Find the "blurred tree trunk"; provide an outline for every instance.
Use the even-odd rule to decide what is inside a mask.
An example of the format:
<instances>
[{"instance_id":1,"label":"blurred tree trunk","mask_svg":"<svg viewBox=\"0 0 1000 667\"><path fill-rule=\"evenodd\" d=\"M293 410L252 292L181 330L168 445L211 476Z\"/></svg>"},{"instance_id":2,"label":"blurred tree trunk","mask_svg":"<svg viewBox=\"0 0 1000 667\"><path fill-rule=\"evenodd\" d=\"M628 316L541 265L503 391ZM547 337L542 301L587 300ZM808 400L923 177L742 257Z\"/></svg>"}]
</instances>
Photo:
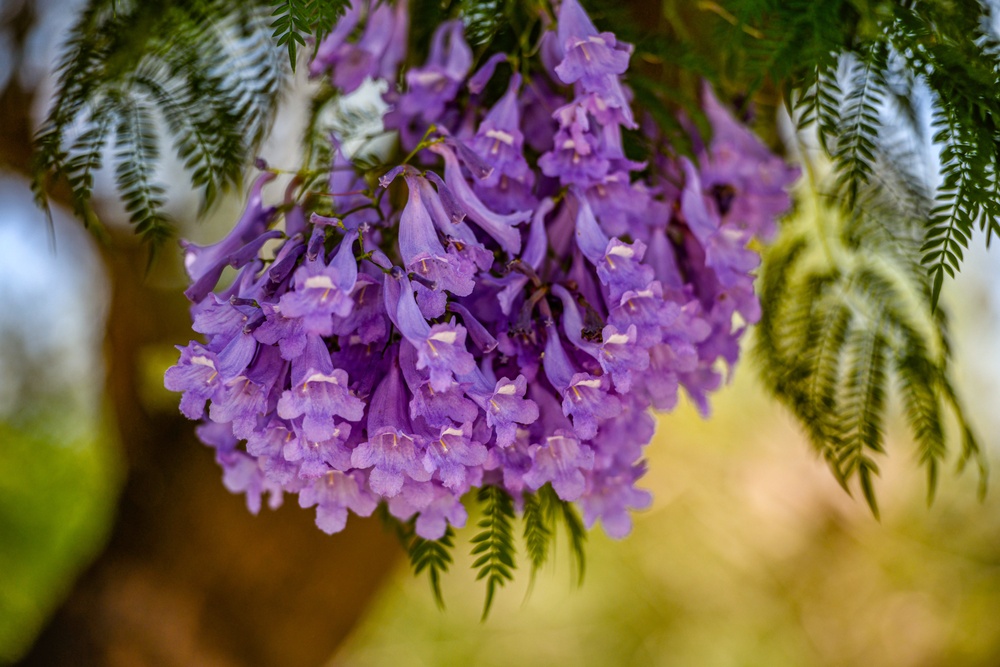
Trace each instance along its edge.
<instances>
[{"instance_id":1,"label":"blurred tree trunk","mask_svg":"<svg viewBox=\"0 0 1000 667\"><path fill-rule=\"evenodd\" d=\"M126 475L115 525L106 549L84 573L22 663L47 667L93 665L209 665L316 666L326 661L362 615L399 558L400 551L393 537L385 533L377 520L351 520L345 532L329 538L313 525L313 511L289 506L253 517L241 498L227 493L210 450L195 442L194 425L176 413L161 415L140 403L141 354L151 347L182 344L193 337L186 303L179 289L157 289L144 280L145 251L124 231L102 250L113 292L107 327L107 397L117 422ZM35 91L23 88L15 76L0 97L0 167L27 175L30 167L32 125L29 112ZM30 2L8 23L21 47L32 22Z\"/></svg>"}]
</instances>

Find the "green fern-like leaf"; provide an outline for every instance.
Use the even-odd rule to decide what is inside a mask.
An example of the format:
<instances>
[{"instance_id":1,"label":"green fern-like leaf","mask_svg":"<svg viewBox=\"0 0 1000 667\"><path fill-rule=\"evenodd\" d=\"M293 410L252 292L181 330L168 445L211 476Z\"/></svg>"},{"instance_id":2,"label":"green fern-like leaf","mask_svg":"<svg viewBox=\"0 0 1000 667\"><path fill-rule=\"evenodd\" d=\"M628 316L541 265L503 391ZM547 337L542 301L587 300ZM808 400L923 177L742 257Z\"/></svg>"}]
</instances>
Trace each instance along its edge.
<instances>
[{"instance_id":1,"label":"green fern-like leaf","mask_svg":"<svg viewBox=\"0 0 1000 667\"><path fill-rule=\"evenodd\" d=\"M867 52L863 61L854 63L851 79L851 87L844 100L844 108L837 131L836 146L834 153L835 164L838 171L837 189L842 193L847 210L851 210L856 206L859 189L871 181L876 159L878 136L880 129L879 108L886 94L884 71L886 67L886 46L876 41ZM824 134L830 131L824 127Z\"/></svg>"},{"instance_id":2,"label":"green fern-like leaf","mask_svg":"<svg viewBox=\"0 0 1000 667\"><path fill-rule=\"evenodd\" d=\"M585 548L587 533L582 520L572 504L564 501L561 504L562 518L567 530L578 584L582 584L586 573L586 555Z\"/></svg>"},{"instance_id":3,"label":"green fern-like leaf","mask_svg":"<svg viewBox=\"0 0 1000 667\"><path fill-rule=\"evenodd\" d=\"M878 474L878 467L872 455L883 453L883 427L886 391L885 343L881 336L881 322L876 321L872 325L850 331L847 343L847 361L851 370L845 379L840 431L833 451L836 458L832 461L837 477L845 482L855 476L859 479L863 494L874 515L879 516L872 479Z\"/></svg>"},{"instance_id":4,"label":"green fern-like leaf","mask_svg":"<svg viewBox=\"0 0 1000 667\"><path fill-rule=\"evenodd\" d=\"M936 195L935 206L927 223L925 242L921 249L924 254L923 263L930 268L932 280L932 304L937 304L945 273L952 277L957 273L972 235L979 213L974 201L981 186L982 173L968 156L976 147L963 139L961 128L957 127L953 120L943 116L936 118L935 127L939 129L934 139L945 144L941 156L944 179Z\"/></svg>"},{"instance_id":5,"label":"green fern-like leaf","mask_svg":"<svg viewBox=\"0 0 1000 667\"><path fill-rule=\"evenodd\" d=\"M120 195L137 233L154 248L159 247L172 235L172 227L165 215L161 213L165 200L165 189L156 183L151 172L159 157L159 148L151 108L136 100L122 99L117 103L121 116L116 129L116 182Z\"/></svg>"},{"instance_id":6,"label":"green fern-like leaf","mask_svg":"<svg viewBox=\"0 0 1000 667\"><path fill-rule=\"evenodd\" d=\"M486 579L486 593L482 619L487 619L497 588L512 580L515 567L515 549L513 532L514 512L513 501L507 492L496 486L489 485L482 488L477 495L482 508L483 518L477 525L482 529L472 540L473 548L471 554L478 557L473 564L473 568L478 570L477 580Z\"/></svg>"},{"instance_id":7,"label":"green fern-like leaf","mask_svg":"<svg viewBox=\"0 0 1000 667\"><path fill-rule=\"evenodd\" d=\"M945 458L946 448L939 396L924 378L935 377L936 369L927 367L927 359L922 342L917 336L907 336L905 347L894 356L893 363L907 420L913 429L913 435L918 447L919 460L927 469L928 504L933 501L936 490L940 462Z\"/></svg>"},{"instance_id":8,"label":"green fern-like leaf","mask_svg":"<svg viewBox=\"0 0 1000 667\"><path fill-rule=\"evenodd\" d=\"M528 557L531 562L531 575L532 579L547 560L551 543L554 538L551 513L547 512L542 500L538 494L525 493L524 498L523 520L524 526L524 538Z\"/></svg>"},{"instance_id":9,"label":"green fern-like leaf","mask_svg":"<svg viewBox=\"0 0 1000 667\"><path fill-rule=\"evenodd\" d=\"M799 129L805 129L816 126L820 143L826 152L832 155L831 138L836 135L844 93L837 79L837 73L839 61L836 53L828 53L824 59L816 63L814 67L789 83L790 90L794 91L790 96Z\"/></svg>"},{"instance_id":10,"label":"green fern-like leaf","mask_svg":"<svg viewBox=\"0 0 1000 667\"><path fill-rule=\"evenodd\" d=\"M160 3L90 1L73 27L57 69L57 87L53 104L35 139L33 190L40 205L47 208L47 193L53 180L66 179L75 209L88 225L98 222L90 206L94 172L101 168L105 144L114 141L114 168L120 193L138 232L153 248L172 234L172 225L163 211L164 193L153 177L159 165L161 127L171 139L195 187L201 188L208 206L218 193L239 184L245 166L268 130L286 70L268 32L263 2L235 5L218 0L170 0Z\"/></svg>"},{"instance_id":11,"label":"green fern-like leaf","mask_svg":"<svg viewBox=\"0 0 1000 667\"><path fill-rule=\"evenodd\" d=\"M99 223L90 206L90 196L93 190L95 173L102 168L104 148L111 132L119 120L117 109L112 107L114 100L110 98L103 100L104 107L97 109L94 115L100 120L86 127L70 148L65 166L66 179L73 195L74 211L88 227Z\"/></svg>"},{"instance_id":12,"label":"green fern-like leaf","mask_svg":"<svg viewBox=\"0 0 1000 667\"><path fill-rule=\"evenodd\" d=\"M287 47L289 60L293 71L297 60L298 48L307 46L306 37L314 37L318 44L329 33L348 5L348 0L270 0L272 21L271 26L276 45Z\"/></svg>"},{"instance_id":13,"label":"green fern-like leaf","mask_svg":"<svg viewBox=\"0 0 1000 667\"><path fill-rule=\"evenodd\" d=\"M274 0L272 14L274 18L271 26L274 30L273 35L278 46L286 46L291 66L294 70L297 59L297 47L306 45L305 36L309 34L310 23L307 2L303 0Z\"/></svg>"},{"instance_id":14,"label":"green fern-like leaf","mask_svg":"<svg viewBox=\"0 0 1000 667\"><path fill-rule=\"evenodd\" d=\"M582 583L585 575L586 557L585 549L586 537L586 530L583 523L572 504L559 498L551 484L547 484L538 490L538 496L542 506L542 510L548 517L549 526L561 522L565 527L569 543L573 566L576 576L576 582Z\"/></svg>"},{"instance_id":15,"label":"green fern-like leaf","mask_svg":"<svg viewBox=\"0 0 1000 667\"><path fill-rule=\"evenodd\" d=\"M415 535L409 546L408 552L415 576L426 570L427 571L434 596L437 604L442 610L445 606L441 590L440 581L441 575L447 572L453 560L451 554L454 547L454 531L449 525L444 536L437 540L427 540Z\"/></svg>"},{"instance_id":16,"label":"green fern-like leaf","mask_svg":"<svg viewBox=\"0 0 1000 667\"><path fill-rule=\"evenodd\" d=\"M462 4L461 12L466 28L466 37L470 45L474 48L489 44L504 26L506 19L504 8L507 0L480 0L472 2L465 0Z\"/></svg>"},{"instance_id":17,"label":"green fern-like leaf","mask_svg":"<svg viewBox=\"0 0 1000 667\"><path fill-rule=\"evenodd\" d=\"M760 287L762 315L755 337L753 351L766 386L799 418L811 442L847 491L856 487L877 517L878 507L875 489L879 458L884 454L884 424L888 392L893 379L900 392L905 416L916 443L918 463L926 470L929 500L933 498L942 464L948 453L941 405L948 405L963 435L959 464L975 458L985 480L985 462L948 379L950 349L947 342L947 323L941 311L933 311L928 296L932 288L915 252L920 222L911 218L899 225L899 211L867 185L863 192L866 201L876 201L865 210L898 222L894 228L884 218L861 214L846 216L842 210L820 203L818 196L805 193L797 215L785 226L775 245L765 251Z\"/></svg>"}]
</instances>

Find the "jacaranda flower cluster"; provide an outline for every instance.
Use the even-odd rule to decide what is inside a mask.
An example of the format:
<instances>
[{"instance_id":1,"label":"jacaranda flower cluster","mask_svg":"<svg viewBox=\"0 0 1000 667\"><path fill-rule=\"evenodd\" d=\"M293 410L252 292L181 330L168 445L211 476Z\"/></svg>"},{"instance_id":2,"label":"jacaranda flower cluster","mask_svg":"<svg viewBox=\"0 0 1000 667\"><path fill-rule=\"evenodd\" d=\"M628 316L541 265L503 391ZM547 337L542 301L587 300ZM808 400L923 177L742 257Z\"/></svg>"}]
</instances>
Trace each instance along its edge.
<instances>
[{"instance_id":1,"label":"jacaranda flower cluster","mask_svg":"<svg viewBox=\"0 0 1000 667\"><path fill-rule=\"evenodd\" d=\"M254 185L245 213L226 239L208 247L184 244L194 328L206 342L190 342L166 376L166 387L183 393L181 411L201 423L198 436L215 450L228 488L244 494L255 513L265 492L275 507L288 492L317 511L317 525L329 534L343 529L349 512L369 516L381 501L400 520L414 519L416 534L432 540L467 521L462 495L482 485L499 485L516 499L549 483L561 500L579 503L588 527L600 520L609 536L622 537L631 529L630 510L650 504L650 493L635 487L644 472L643 451L655 431L650 409L672 410L682 387L704 413L727 365L735 364L744 327L760 317L752 280L759 256L746 246L754 236L766 240L790 202L786 190L797 174L731 117L706 88L702 103L713 128L709 143L695 138L695 160L678 156L636 110L625 80L633 47L596 28L576 0L561 0L531 60L498 53L476 67L460 21L445 22L435 31L425 64L402 71L408 31L407 2L357 0L317 50L310 69L347 93L369 78L386 82L387 126L411 158L384 172L373 189L338 149L328 183L334 216L320 216L292 201L269 207L261 190L275 175L266 169ZM623 150L624 131L638 131L662 148L648 164L630 161ZM227 266L238 270L230 285L217 287Z\"/></svg>"}]
</instances>

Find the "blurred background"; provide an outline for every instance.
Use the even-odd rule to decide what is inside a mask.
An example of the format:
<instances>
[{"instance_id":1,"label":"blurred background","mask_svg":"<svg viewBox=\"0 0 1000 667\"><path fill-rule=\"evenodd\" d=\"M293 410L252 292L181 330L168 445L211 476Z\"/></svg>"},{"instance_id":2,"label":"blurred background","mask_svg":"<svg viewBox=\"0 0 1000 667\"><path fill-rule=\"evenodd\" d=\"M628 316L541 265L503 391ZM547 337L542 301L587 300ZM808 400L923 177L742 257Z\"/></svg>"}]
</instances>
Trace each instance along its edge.
<instances>
[{"instance_id":1,"label":"blurred background","mask_svg":"<svg viewBox=\"0 0 1000 667\"><path fill-rule=\"evenodd\" d=\"M585 583L577 588L564 541L532 584L525 568L498 596L489 620L480 623L483 589L469 568L468 530L458 532L455 567L443 582L446 610L437 610L425 578L414 579L394 539L374 520L351 519L347 531L331 538L314 528L312 512L291 505L256 517L224 489L210 451L197 443L173 396L162 388L162 373L191 336L178 252L166 251L150 273L110 194L99 203L110 228L108 243L97 243L68 213L57 210L51 229L34 206L27 182L31 134L51 92L48 71L79 0L0 0L0 665L332 665L858 665L1000 665L1000 493L978 502L974 475L943 475L937 501L926 507L924 480L901 422L891 428L879 489L883 520L875 521L861 501L847 497L808 447L791 417L765 396L750 364L740 365L705 421L687 404L660 418L645 484L656 497L627 540L615 542L591 533ZM1000 380L1000 261L975 244L960 277L946 286L945 302L952 314L958 385L995 467L1000 454L1000 415L995 408ZM204 242L220 237L242 206L238 192L196 222L197 201L177 169L168 165L162 179L174 183L170 208L187 237ZM296 85L263 152L273 165L294 167L306 85ZM99 174L97 192L111 193Z\"/></svg>"}]
</instances>

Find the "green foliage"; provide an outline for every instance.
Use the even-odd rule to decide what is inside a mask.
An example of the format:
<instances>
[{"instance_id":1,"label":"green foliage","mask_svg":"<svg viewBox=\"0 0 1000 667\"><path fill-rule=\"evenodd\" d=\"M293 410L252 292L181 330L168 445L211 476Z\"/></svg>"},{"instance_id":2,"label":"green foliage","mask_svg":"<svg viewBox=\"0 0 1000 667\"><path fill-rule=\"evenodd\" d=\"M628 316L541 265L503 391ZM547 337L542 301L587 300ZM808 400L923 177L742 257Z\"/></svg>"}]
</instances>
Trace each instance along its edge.
<instances>
[{"instance_id":1,"label":"green foliage","mask_svg":"<svg viewBox=\"0 0 1000 667\"><path fill-rule=\"evenodd\" d=\"M318 44L332 29L336 22L343 14L348 4L347 0L271 0L273 22L271 26L277 47L283 46L287 48L289 60L293 71L296 65L298 46L306 46L306 38L312 36Z\"/></svg>"},{"instance_id":2,"label":"green foliage","mask_svg":"<svg viewBox=\"0 0 1000 667\"><path fill-rule=\"evenodd\" d=\"M256 150L269 127L286 69L270 39L263 5L226 3L221 0L171 0L155 3L90 0L73 28L57 68L56 99L35 138L34 189L39 205L47 207L48 192L54 180L65 179L76 213L88 224L99 222L91 207L94 174L103 166L106 146L112 141L116 185L137 232L154 247L172 234L172 226L164 211L164 187L158 183L160 131L167 132L195 187L201 188L208 206L220 191L239 184L248 158Z\"/></svg>"},{"instance_id":3,"label":"green foliage","mask_svg":"<svg viewBox=\"0 0 1000 667\"><path fill-rule=\"evenodd\" d=\"M473 48L490 45L507 23L507 16L504 10L508 6L518 4L502 0L484 0L475 2L466 1L462 3L461 14L466 27L465 36Z\"/></svg>"},{"instance_id":4,"label":"green foliage","mask_svg":"<svg viewBox=\"0 0 1000 667\"><path fill-rule=\"evenodd\" d=\"M477 579L486 579L486 594L482 619L486 619L490 610L497 587L502 587L508 581L512 580L515 567L515 549L513 533L514 510L512 498L501 487L490 485L481 488L477 496L482 508L483 517L477 526L482 529L472 540L473 547L471 554L478 557L473 564L473 568L478 570Z\"/></svg>"},{"instance_id":5,"label":"green foliage","mask_svg":"<svg viewBox=\"0 0 1000 667\"><path fill-rule=\"evenodd\" d=\"M853 62L850 66L848 93L844 99L843 110L832 151L838 174L836 190L842 195L847 211L856 207L859 188L869 184L872 178L878 149L879 109L886 96L886 83L884 77L886 50L884 44L874 43L864 61ZM829 130L825 129L822 134L828 135ZM826 113L821 110L820 117Z\"/></svg>"},{"instance_id":6,"label":"green foliage","mask_svg":"<svg viewBox=\"0 0 1000 667\"><path fill-rule=\"evenodd\" d=\"M522 518L524 525L523 535L528 557L532 565L531 574L532 578L545 563L548 557L550 546L554 538L553 518L549 503L542 499L548 499L548 495L525 493L524 498L524 506Z\"/></svg>"},{"instance_id":7,"label":"green foliage","mask_svg":"<svg viewBox=\"0 0 1000 667\"><path fill-rule=\"evenodd\" d=\"M815 195L800 197L800 210L784 227L776 244L765 251L761 283L762 315L752 350L765 385L796 414L817 451L824 457L840 483L849 491L855 480L872 511L878 515L874 484L878 472L877 457L884 453L883 430L891 380L895 380L905 416L916 442L918 460L927 472L929 502L933 498L940 465L947 459L945 405L957 421L963 437L960 467L972 458L980 465L981 483L985 483L985 461L950 383L946 320L929 306L930 282L913 251L918 243L919 221L900 222L899 211L884 200L873 199L867 190L866 214L848 217L835 207L823 205Z\"/></svg>"},{"instance_id":8,"label":"green foliage","mask_svg":"<svg viewBox=\"0 0 1000 667\"><path fill-rule=\"evenodd\" d=\"M893 126L900 118L909 124L908 133L919 138L920 126L914 102L924 89L929 91L934 121L933 142L941 147L940 173L943 183L934 196L935 207L925 216L923 245L917 249L931 277L930 303L936 305L945 273L955 276L975 228L986 232L987 242L1000 228L1000 53L996 37L989 32L993 10L983 2L938 2L916 3L903 0L832 0L826 3L809 0L730 0L718 6L720 38L735 46L726 51L724 68L729 84L739 86L750 96L769 83L781 88L800 128L815 126L822 144L833 161L837 177L836 194L847 212L856 209L858 192L873 181L877 154L889 149L882 141L898 134Z\"/></svg>"},{"instance_id":9,"label":"green foliage","mask_svg":"<svg viewBox=\"0 0 1000 667\"><path fill-rule=\"evenodd\" d=\"M480 489L476 496L483 517L477 523L478 532L471 538L471 555L475 557L472 568L477 571L477 580L486 579L483 620L487 619L497 589L513 579L516 562L515 522L516 514L513 499L502 487L489 485ZM522 517L524 545L531 568L532 582L538 570L545 565L555 544L557 528L561 522L565 527L577 581L582 582L585 566L586 529L572 504L560 499L549 483L534 493L524 492ZM427 570L433 594L439 607L444 608L440 579L452 566L455 534L450 526L440 540L426 540L415 533L415 520L401 521L390 515L386 503L381 503L375 512L387 529L393 532L408 555L415 575Z\"/></svg>"},{"instance_id":10,"label":"green foliage","mask_svg":"<svg viewBox=\"0 0 1000 667\"><path fill-rule=\"evenodd\" d=\"M453 561L451 554L454 548L454 532L450 525L443 536L437 540L428 540L417 535L415 531L415 520L401 521L390 514L387 503L378 504L375 514L385 527L395 535L408 556L415 576L426 570L435 600L440 609L445 607L441 587L441 575L447 572Z\"/></svg>"},{"instance_id":11,"label":"green foliage","mask_svg":"<svg viewBox=\"0 0 1000 667\"><path fill-rule=\"evenodd\" d=\"M562 523L565 528L568 540L572 561L576 574L577 583L582 583L585 573L585 555L586 529L573 505L560 499L550 484L545 484L538 492L540 503L554 534L554 526L558 523Z\"/></svg>"},{"instance_id":12,"label":"green foliage","mask_svg":"<svg viewBox=\"0 0 1000 667\"><path fill-rule=\"evenodd\" d=\"M450 552L454 547L454 531L449 525L444 536L437 540L428 540L415 536L409 545L408 552L415 575L419 575L422 571L427 570L433 593L439 608L444 609L444 604L440 584L441 574L447 572L453 560Z\"/></svg>"},{"instance_id":13,"label":"green foliage","mask_svg":"<svg viewBox=\"0 0 1000 667\"><path fill-rule=\"evenodd\" d=\"M148 167L159 160L159 148L151 112L148 106L136 100L122 100L119 109L121 115L116 128L116 182L124 204L137 233L150 242L153 248L159 247L170 235L170 226L161 210L165 202L165 191L163 187L154 183Z\"/></svg>"},{"instance_id":14,"label":"green foliage","mask_svg":"<svg viewBox=\"0 0 1000 667\"><path fill-rule=\"evenodd\" d=\"M578 582L582 583L585 570L585 552L586 530L573 505L559 498L549 483L533 494L525 493L524 498L523 521L524 525L524 540L528 556L532 564L532 577L544 565L555 542L557 526L561 523L565 526L573 564Z\"/></svg>"}]
</instances>

